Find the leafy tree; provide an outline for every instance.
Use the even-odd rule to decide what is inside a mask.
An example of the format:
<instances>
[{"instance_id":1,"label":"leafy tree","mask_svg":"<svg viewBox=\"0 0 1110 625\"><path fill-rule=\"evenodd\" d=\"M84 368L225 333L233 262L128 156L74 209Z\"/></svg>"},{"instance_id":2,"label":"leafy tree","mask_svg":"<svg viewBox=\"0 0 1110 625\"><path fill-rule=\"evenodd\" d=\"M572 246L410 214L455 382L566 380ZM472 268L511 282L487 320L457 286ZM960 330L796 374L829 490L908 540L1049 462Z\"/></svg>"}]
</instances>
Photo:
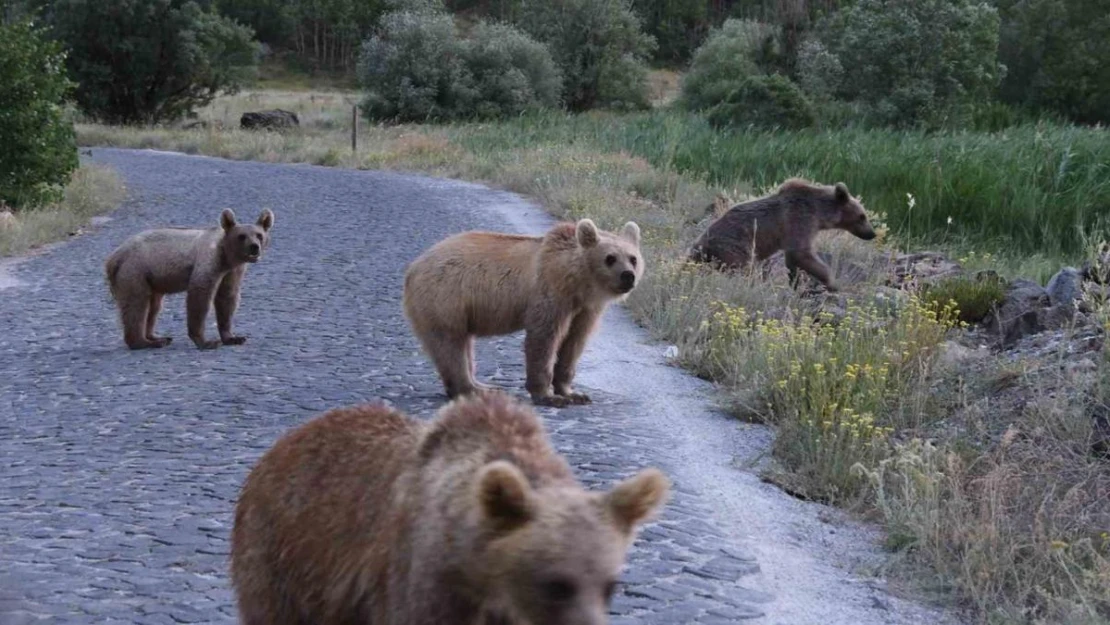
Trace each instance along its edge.
<instances>
[{"instance_id":1,"label":"leafy tree","mask_svg":"<svg viewBox=\"0 0 1110 625\"><path fill-rule=\"evenodd\" d=\"M393 12L384 17L378 33L364 44L360 64L360 80L368 92L362 108L370 118L400 121L418 121L497 117L518 114L528 109L558 106L561 83L558 71L546 47L509 25L477 23L469 39L461 38L451 14L426 8Z\"/></svg>"},{"instance_id":2,"label":"leafy tree","mask_svg":"<svg viewBox=\"0 0 1110 625\"><path fill-rule=\"evenodd\" d=\"M741 85L747 78L764 74L773 54L777 29L770 25L750 20L729 19L719 28L714 30L695 54L689 70L682 83L682 97L685 104L695 110L707 109L721 102Z\"/></svg>"},{"instance_id":3,"label":"leafy tree","mask_svg":"<svg viewBox=\"0 0 1110 625\"><path fill-rule=\"evenodd\" d=\"M655 47L654 39L643 32L639 18L632 10L628 0L522 0L519 23L523 29L538 40L547 44L564 77L564 99L569 110L580 111L601 107L634 109L648 107L646 60Z\"/></svg>"},{"instance_id":4,"label":"leafy tree","mask_svg":"<svg viewBox=\"0 0 1110 625\"><path fill-rule=\"evenodd\" d=\"M654 55L656 60L671 64L678 64L688 61L709 30L709 4L705 2L692 2L688 0L634 0L632 5L643 21L645 31L656 39L658 45Z\"/></svg>"},{"instance_id":5,"label":"leafy tree","mask_svg":"<svg viewBox=\"0 0 1110 625\"><path fill-rule=\"evenodd\" d=\"M199 106L205 105L221 92L234 92L251 75L256 63L257 47L250 29L188 0L57 0L52 11L55 33L70 50L67 63L71 76L79 82L76 97L82 109L90 115L111 123L161 122L177 119Z\"/></svg>"},{"instance_id":6,"label":"leafy tree","mask_svg":"<svg viewBox=\"0 0 1110 625\"><path fill-rule=\"evenodd\" d=\"M1104 0L1004 0L998 3L1002 19L1000 56L1008 71L1000 89L1001 98L1007 103L1056 112L1082 123L1110 123L1110 44L1110 13Z\"/></svg>"},{"instance_id":7,"label":"leafy tree","mask_svg":"<svg viewBox=\"0 0 1110 625\"><path fill-rule=\"evenodd\" d=\"M0 203L16 208L34 206L55 199L79 163L73 126L62 110L63 101L72 86L65 75L64 58L60 45L47 39L27 22L22 21L0 26L0 103Z\"/></svg>"},{"instance_id":8,"label":"leafy tree","mask_svg":"<svg viewBox=\"0 0 1110 625\"><path fill-rule=\"evenodd\" d=\"M966 113L969 105L992 97L1004 70L998 63L999 17L996 8L976 0L857 0L853 4L839 11L828 28L821 31L828 36L829 49L836 55L845 71L840 95L865 102L881 123L904 126L920 124L934 125L948 123Z\"/></svg>"}]
</instances>

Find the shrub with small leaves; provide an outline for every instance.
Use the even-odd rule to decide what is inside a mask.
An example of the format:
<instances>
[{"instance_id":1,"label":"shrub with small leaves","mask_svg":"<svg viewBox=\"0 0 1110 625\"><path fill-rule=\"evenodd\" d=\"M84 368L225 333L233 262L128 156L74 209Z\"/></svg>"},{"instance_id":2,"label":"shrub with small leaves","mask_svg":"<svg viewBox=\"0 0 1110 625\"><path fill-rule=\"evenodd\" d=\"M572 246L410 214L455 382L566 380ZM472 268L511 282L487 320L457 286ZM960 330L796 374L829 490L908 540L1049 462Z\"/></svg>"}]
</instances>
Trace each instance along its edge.
<instances>
[{"instance_id":1,"label":"shrub with small leaves","mask_svg":"<svg viewBox=\"0 0 1110 625\"><path fill-rule=\"evenodd\" d=\"M763 75L777 35L777 29L770 25L750 20L729 19L719 28L713 31L703 45L696 51L689 70L682 82L682 100L687 107L696 110L708 109L723 101L749 77Z\"/></svg>"},{"instance_id":2,"label":"shrub with small leaves","mask_svg":"<svg viewBox=\"0 0 1110 625\"><path fill-rule=\"evenodd\" d=\"M518 23L526 32L548 46L564 77L565 104L570 110L579 111L597 108L640 109L649 107L646 60L656 47L654 38L644 33L641 21L627 0L525 0L521 5Z\"/></svg>"},{"instance_id":3,"label":"shrub with small leaves","mask_svg":"<svg viewBox=\"0 0 1110 625\"><path fill-rule=\"evenodd\" d=\"M32 207L59 198L72 173L79 164L73 126L61 107L72 86L65 76L64 57L60 45L47 39L28 22L0 25L0 148L0 203L16 208Z\"/></svg>"},{"instance_id":4,"label":"shrub with small leaves","mask_svg":"<svg viewBox=\"0 0 1110 625\"><path fill-rule=\"evenodd\" d=\"M376 35L364 43L359 68L360 79L367 92L362 107L369 118L404 122L445 121L474 118L492 118L518 114L528 109L558 106L561 87L560 75L547 49L524 33L508 25L478 23L469 39L462 39L451 14L428 9L419 11L401 11L385 15Z\"/></svg>"},{"instance_id":5,"label":"shrub with small leaves","mask_svg":"<svg viewBox=\"0 0 1110 625\"><path fill-rule=\"evenodd\" d=\"M720 103L709 110L707 119L714 127L744 127L798 129L815 125L816 119L812 104L801 90L787 78L777 75L764 76L751 76L745 79Z\"/></svg>"}]
</instances>

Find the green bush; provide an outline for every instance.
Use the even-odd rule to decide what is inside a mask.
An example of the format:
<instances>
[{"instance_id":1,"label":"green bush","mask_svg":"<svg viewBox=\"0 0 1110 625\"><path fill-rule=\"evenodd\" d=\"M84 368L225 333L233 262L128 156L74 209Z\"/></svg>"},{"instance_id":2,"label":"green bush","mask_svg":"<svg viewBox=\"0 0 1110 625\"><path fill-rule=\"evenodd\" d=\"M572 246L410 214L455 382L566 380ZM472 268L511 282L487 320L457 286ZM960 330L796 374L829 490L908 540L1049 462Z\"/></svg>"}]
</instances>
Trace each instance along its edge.
<instances>
[{"instance_id":1,"label":"green bush","mask_svg":"<svg viewBox=\"0 0 1110 625\"><path fill-rule=\"evenodd\" d=\"M1110 45L1110 25L1105 0L999 0L998 4L1002 18L1002 30L999 55L1008 69L1000 90L1002 99L1008 103L1056 112L1081 123L1110 123Z\"/></svg>"},{"instance_id":2,"label":"green bush","mask_svg":"<svg viewBox=\"0 0 1110 625\"><path fill-rule=\"evenodd\" d=\"M1006 284L1001 278L990 274L986 274L980 277L968 277L964 276L949 278L924 288L923 299L933 309L939 311L953 303L958 311L958 320L972 325L981 321L1005 298Z\"/></svg>"},{"instance_id":3,"label":"green bush","mask_svg":"<svg viewBox=\"0 0 1110 625\"><path fill-rule=\"evenodd\" d=\"M0 90L0 203L19 208L39 205L58 198L79 162L72 123L65 117L62 104L72 86L65 76L63 54L59 45L44 38L39 31L26 22L0 26Z\"/></svg>"},{"instance_id":4,"label":"green bush","mask_svg":"<svg viewBox=\"0 0 1110 625\"><path fill-rule=\"evenodd\" d=\"M78 82L76 100L87 115L110 123L157 123L179 119L196 108L208 104L220 93L233 93L254 73L259 50L250 29L188 0L58 0L52 10L55 33L70 50L67 60L70 76Z\"/></svg>"},{"instance_id":5,"label":"green bush","mask_svg":"<svg viewBox=\"0 0 1110 625\"><path fill-rule=\"evenodd\" d=\"M838 57L829 51L827 47L817 38L808 38L799 45L797 64L799 85L809 96L824 98L831 98L838 90L844 77L844 70Z\"/></svg>"},{"instance_id":6,"label":"green bush","mask_svg":"<svg viewBox=\"0 0 1110 625\"><path fill-rule=\"evenodd\" d=\"M435 10L393 12L384 17L378 33L363 45L358 76L367 93L362 107L369 118L397 121L444 121L473 118L490 118L518 114L529 109L558 106L561 79L550 54L544 46L509 25L478 23L470 39L462 40L451 15Z\"/></svg>"},{"instance_id":7,"label":"green bush","mask_svg":"<svg viewBox=\"0 0 1110 625\"><path fill-rule=\"evenodd\" d=\"M748 76L720 103L709 110L707 118L714 127L747 126L770 129L774 128L795 129L813 126L816 120L812 105L797 85L781 75L761 76Z\"/></svg>"},{"instance_id":8,"label":"green bush","mask_svg":"<svg viewBox=\"0 0 1110 625\"><path fill-rule=\"evenodd\" d=\"M464 48L465 63L473 76L477 99L474 107L477 116L485 118L515 115L532 108L553 108L559 106L562 87L562 78L547 48L524 33L508 25L479 23L474 29Z\"/></svg>"},{"instance_id":9,"label":"green bush","mask_svg":"<svg viewBox=\"0 0 1110 625\"><path fill-rule=\"evenodd\" d=\"M969 104L991 98L1003 72L998 62L999 19L997 10L988 4L974 0L859 0L835 14L828 26L822 29L830 49L847 70L839 92L843 97L866 102L879 123L893 126L936 125L957 125Z\"/></svg>"},{"instance_id":10,"label":"green bush","mask_svg":"<svg viewBox=\"0 0 1110 625\"><path fill-rule=\"evenodd\" d=\"M632 10L628 0L528 0L521 5L519 23L521 27L538 40L547 44L564 78L564 98L567 107L575 112L595 108L640 109L649 107L646 59L655 48L655 40L643 32L639 18Z\"/></svg>"},{"instance_id":11,"label":"green bush","mask_svg":"<svg viewBox=\"0 0 1110 625\"><path fill-rule=\"evenodd\" d=\"M682 82L682 98L685 105L694 110L708 109L722 102L749 77L763 75L776 39L777 29L771 25L749 20L728 19L722 26L711 33L705 43L696 51L689 70Z\"/></svg>"}]
</instances>

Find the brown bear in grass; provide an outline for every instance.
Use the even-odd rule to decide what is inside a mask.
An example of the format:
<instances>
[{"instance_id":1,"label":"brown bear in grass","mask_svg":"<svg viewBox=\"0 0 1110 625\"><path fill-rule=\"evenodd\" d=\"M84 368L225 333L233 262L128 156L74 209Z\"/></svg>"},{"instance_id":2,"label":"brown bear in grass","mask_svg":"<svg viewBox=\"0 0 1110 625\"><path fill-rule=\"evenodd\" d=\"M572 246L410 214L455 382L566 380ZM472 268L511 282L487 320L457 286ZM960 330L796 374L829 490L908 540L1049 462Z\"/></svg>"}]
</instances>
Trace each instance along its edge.
<instances>
[{"instance_id":1,"label":"brown bear in grass","mask_svg":"<svg viewBox=\"0 0 1110 625\"><path fill-rule=\"evenodd\" d=\"M155 336L154 329L164 295L186 292L187 324L188 334L199 349L212 349L221 345L238 345L245 342L245 337L233 335L231 321L239 302L241 283L248 263L257 262L268 245L275 215L268 209L263 211L255 224L237 224L234 213L228 208L221 213L220 226L206 229L166 228L145 231L126 240L106 259L105 268L111 293L119 308L125 342L130 349L159 348L171 344L172 338ZM214 302L220 340L205 340L205 320Z\"/></svg>"},{"instance_id":2,"label":"brown bear in grass","mask_svg":"<svg viewBox=\"0 0 1110 625\"><path fill-rule=\"evenodd\" d=\"M434 363L451 398L492 388L475 380L474 337L502 335L525 329L526 387L536 404L559 406L590 401L589 397L572 389L576 365L595 326L609 302L626 297L642 277L645 265L640 249L640 229L634 222L625 223L619 235L599 230L590 219L556 225L543 237L467 231L440 241L411 263L405 274L403 298L404 312L421 344Z\"/></svg>"},{"instance_id":3,"label":"brown bear in grass","mask_svg":"<svg viewBox=\"0 0 1110 625\"><path fill-rule=\"evenodd\" d=\"M659 470L646 469L604 493L583 490L568 465L552 448L536 415L529 407L497 391L463 397L441 408L434 421L421 422L384 406L365 405L331 410L284 436L262 458L245 481L237 506L231 540L231 577L243 625L345 624L402 625L601 625L607 622L609 600L637 526L656 512L668 495L669 481Z\"/></svg>"},{"instance_id":4,"label":"brown bear in grass","mask_svg":"<svg viewBox=\"0 0 1110 625\"><path fill-rule=\"evenodd\" d=\"M832 186L814 184L800 179L791 179L784 182L773 194L737 205L713 222L691 248L689 261L713 264L726 269L742 268L751 262L753 250L757 261L763 261L783 249L791 284L797 286L799 268L804 270L832 291L836 290L829 267L814 253L813 242L819 230L842 229L864 240L871 240L876 236L861 203L851 195L843 182Z\"/></svg>"}]
</instances>

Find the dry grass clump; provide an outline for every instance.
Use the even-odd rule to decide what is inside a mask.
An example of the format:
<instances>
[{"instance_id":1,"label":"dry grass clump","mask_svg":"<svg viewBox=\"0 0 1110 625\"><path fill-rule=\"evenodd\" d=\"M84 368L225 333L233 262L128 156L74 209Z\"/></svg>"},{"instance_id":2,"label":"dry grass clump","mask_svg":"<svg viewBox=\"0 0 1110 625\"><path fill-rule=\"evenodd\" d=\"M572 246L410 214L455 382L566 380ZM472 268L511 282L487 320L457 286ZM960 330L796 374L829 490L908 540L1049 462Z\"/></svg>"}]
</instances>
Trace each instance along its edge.
<instances>
[{"instance_id":1,"label":"dry grass clump","mask_svg":"<svg viewBox=\"0 0 1110 625\"><path fill-rule=\"evenodd\" d=\"M124 197L124 187L117 174L111 168L91 164L82 166L75 171L61 201L55 204L14 214L6 213L0 206L0 252L0 256L16 255L38 246L57 240L77 231L88 223L91 218L114 209Z\"/></svg>"}]
</instances>

